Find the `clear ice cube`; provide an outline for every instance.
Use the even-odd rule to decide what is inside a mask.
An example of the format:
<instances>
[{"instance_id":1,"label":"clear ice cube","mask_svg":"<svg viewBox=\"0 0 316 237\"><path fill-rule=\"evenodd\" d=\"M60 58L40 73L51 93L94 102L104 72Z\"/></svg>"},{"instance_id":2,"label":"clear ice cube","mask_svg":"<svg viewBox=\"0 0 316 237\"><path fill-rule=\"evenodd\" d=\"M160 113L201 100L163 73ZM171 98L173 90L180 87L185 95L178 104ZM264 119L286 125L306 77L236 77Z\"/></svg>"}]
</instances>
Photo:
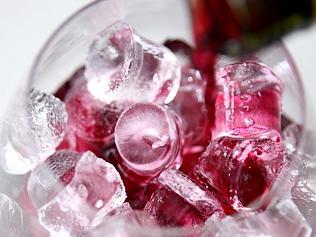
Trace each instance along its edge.
<instances>
[{"instance_id":1,"label":"clear ice cube","mask_svg":"<svg viewBox=\"0 0 316 237\"><path fill-rule=\"evenodd\" d=\"M69 115L69 128L73 130L76 135L80 140L90 144L101 142L105 144L109 143L113 137L114 128L122 109L113 104L106 104L98 100L92 96L87 87L86 81L84 80L83 71L79 71L76 75L77 76L76 81L67 94L66 93L65 100L66 108Z\"/></svg>"},{"instance_id":2,"label":"clear ice cube","mask_svg":"<svg viewBox=\"0 0 316 237\"><path fill-rule=\"evenodd\" d=\"M132 106L122 113L116 125L115 132L115 142L123 162L123 165L140 175L149 176L155 175L172 164L176 159L180 149L179 130L175 121L171 114L161 105L140 103Z\"/></svg>"},{"instance_id":3,"label":"clear ice cube","mask_svg":"<svg viewBox=\"0 0 316 237\"><path fill-rule=\"evenodd\" d=\"M218 89L215 104L215 127L213 130L212 137L215 138L229 133L240 134L246 131L246 133L260 131L267 129L272 129L276 131L280 131L281 98L283 86L282 82L276 77L270 69L261 63L252 62L239 63L231 64L219 69L216 76Z\"/></svg>"},{"instance_id":4,"label":"clear ice cube","mask_svg":"<svg viewBox=\"0 0 316 237\"><path fill-rule=\"evenodd\" d=\"M119 174L112 165L98 158L92 152L87 152L82 154L66 151L58 151L46 161L35 169L32 173L28 182L28 192L34 205L38 208L38 214L40 222L49 232L62 235L77 234L83 231L86 231L98 225L107 214L116 208L122 205L126 197L124 186Z\"/></svg>"},{"instance_id":5,"label":"clear ice cube","mask_svg":"<svg viewBox=\"0 0 316 237\"><path fill-rule=\"evenodd\" d=\"M206 108L204 96L205 92L206 82L202 78L200 72L191 68L182 68L182 75L181 84L178 92L175 98L168 106L181 116L183 124L183 128L185 136L185 147L188 147L202 143L209 139L210 132L208 128L207 108Z\"/></svg>"},{"instance_id":6,"label":"clear ice cube","mask_svg":"<svg viewBox=\"0 0 316 237\"><path fill-rule=\"evenodd\" d=\"M34 169L29 178L27 185L27 192L32 203L35 208L38 209L48 203L59 194L72 179L74 174L73 170L76 166L81 158L82 154L70 151L65 150L61 150L56 152L51 156L42 164L35 169Z\"/></svg>"},{"instance_id":7,"label":"clear ice cube","mask_svg":"<svg viewBox=\"0 0 316 237\"><path fill-rule=\"evenodd\" d=\"M168 169L160 174L158 181L163 185L167 187L180 196L187 202L192 206L199 211L202 217L206 219L216 213L222 216L225 216L224 211L221 203L217 199L217 198L210 193L202 189L185 175L181 172L173 169Z\"/></svg>"},{"instance_id":8,"label":"clear ice cube","mask_svg":"<svg viewBox=\"0 0 316 237\"><path fill-rule=\"evenodd\" d=\"M109 104L113 102L120 103L135 103L144 102L169 103L175 96L180 84L180 75L181 75L179 62L175 56L168 48L150 41L139 35L126 23L118 21L99 34L97 38L92 44L86 62L86 70L85 74L88 82L89 91L98 99Z\"/></svg>"},{"instance_id":9,"label":"clear ice cube","mask_svg":"<svg viewBox=\"0 0 316 237\"><path fill-rule=\"evenodd\" d=\"M316 219L315 215L316 203L316 185L315 180L316 176L315 174L316 170L314 169L313 169L308 178L299 177L299 178L296 183L292 189L292 197L297 206L313 229L316 227Z\"/></svg>"},{"instance_id":10,"label":"clear ice cube","mask_svg":"<svg viewBox=\"0 0 316 237\"><path fill-rule=\"evenodd\" d=\"M24 174L33 169L38 164L55 152L56 147L60 144L64 136L68 116L66 110L64 103L52 95L33 89L29 93L27 100L26 108L16 108L15 114L11 121L7 121L5 125L7 137L2 143L1 160L2 167L9 173L16 174Z\"/></svg>"},{"instance_id":11,"label":"clear ice cube","mask_svg":"<svg viewBox=\"0 0 316 237\"><path fill-rule=\"evenodd\" d=\"M210 219L206 224L208 231L203 236L229 237L233 236L238 237L250 237L254 236L267 237L311 237L311 229L295 204L290 200L284 200L267 210L261 213L250 213L244 216L228 217L219 222Z\"/></svg>"},{"instance_id":12,"label":"clear ice cube","mask_svg":"<svg viewBox=\"0 0 316 237\"><path fill-rule=\"evenodd\" d=\"M306 130L303 137L299 137L299 141L304 141L304 147L299 147L296 151L301 157L297 157L300 161L300 166L298 170L298 174L295 181L291 191L291 195L293 200L296 204L303 215L311 226L313 230L313 236L315 236L316 220L315 212L316 208L316 150L315 146L316 140L316 133Z\"/></svg>"},{"instance_id":13,"label":"clear ice cube","mask_svg":"<svg viewBox=\"0 0 316 237\"><path fill-rule=\"evenodd\" d=\"M2 193L0 193L0 227L1 225L0 232L0 236L3 237L22 237L23 229L24 228L23 223L23 214L21 209L17 203L9 197L6 195Z\"/></svg>"},{"instance_id":14,"label":"clear ice cube","mask_svg":"<svg viewBox=\"0 0 316 237\"><path fill-rule=\"evenodd\" d=\"M303 133L302 127L294 123L289 125L282 131L282 140L285 146L288 155L295 153L298 149L300 144Z\"/></svg>"},{"instance_id":15,"label":"clear ice cube","mask_svg":"<svg viewBox=\"0 0 316 237\"><path fill-rule=\"evenodd\" d=\"M251 206L261 208L265 206L267 200L260 200L263 196L268 195L270 190L283 167L285 162L284 157L284 150L283 145L280 140L280 136L278 132L272 130L264 133L252 134L248 137L226 136L218 138L212 141L203 154L196 167L195 171L198 177L205 181L205 187L215 188L222 194L224 199L237 210L243 210ZM253 203L257 200L256 205Z\"/></svg>"},{"instance_id":16,"label":"clear ice cube","mask_svg":"<svg viewBox=\"0 0 316 237\"><path fill-rule=\"evenodd\" d=\"M192 206L185 200L180 196L167 187L161 187L152 194L150 199L145 206L144 211L145 211L155 218L159 225L164 226L173 227L177 226L190 227L196 228L203 224L204 220L199 211Z\"/></svg>"}]
</instances>

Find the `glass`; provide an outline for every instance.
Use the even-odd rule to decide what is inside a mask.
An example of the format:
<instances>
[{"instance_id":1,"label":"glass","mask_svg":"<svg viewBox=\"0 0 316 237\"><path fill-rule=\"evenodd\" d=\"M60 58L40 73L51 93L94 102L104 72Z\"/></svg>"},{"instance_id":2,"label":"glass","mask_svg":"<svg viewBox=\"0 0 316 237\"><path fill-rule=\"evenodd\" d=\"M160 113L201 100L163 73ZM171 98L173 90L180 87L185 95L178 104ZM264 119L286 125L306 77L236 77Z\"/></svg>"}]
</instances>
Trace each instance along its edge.
<instances>
[{"instance_id":1,"label":"glass","mask_svg":"<svg viewBox=\"0 0 316 237\"><path fill-rule=\"evenodd\" d=\"M99 0L92 3L80 10L64 22L52 35L44 46L35 60L20 93L13 103L15 110L19 110L23 113L27 113L25 106L21 101L25 101L25 95L32 87L48 93L54 93L65 81L70 75L83 65L90 45L98 33L116 21L122 19L135 28L137 32L156 42L162 43L167 39L181 39L193 45L189 8L185 1L177 0ZM285 88L283 98L283 112L296 123L303 125L305 120L305 100L301 81L292 58L282 43L277 43L257 52L254 56L263 63L272 68L273 72L284 82ZM129 236L140 236L145 233L150 233L150 236L187 236L192 234L184 229L168 229L152 228L148 229L133 225L125 221L120 221L109 218L107 223L103 228L103 232L110 231L115 236L122 236L123 232ZM24 188L29 174L17 176L7 174L0 169L0 176L1 180L0 191L19 201L20 193ZM33 217L25 217L24 237L33 236L30 229L34 227ZM223 66L237 60L222 56L218 62L218 66ZM10 131L2 130L2 139L7 138ZM9 113L8 118L13 115Z\"/></svg>"}]
</instances>

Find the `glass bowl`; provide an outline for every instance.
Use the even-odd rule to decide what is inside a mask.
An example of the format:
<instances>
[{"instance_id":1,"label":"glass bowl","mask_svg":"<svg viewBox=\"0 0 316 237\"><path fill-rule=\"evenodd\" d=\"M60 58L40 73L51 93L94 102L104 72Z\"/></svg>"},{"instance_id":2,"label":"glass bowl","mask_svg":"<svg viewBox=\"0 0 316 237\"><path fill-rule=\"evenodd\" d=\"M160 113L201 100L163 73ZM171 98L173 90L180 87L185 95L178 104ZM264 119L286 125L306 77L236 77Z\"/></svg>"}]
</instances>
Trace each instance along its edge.
<instances>
[{"instance_id":1,"label":"glass bowl","mask_svg":"<svg viewBox=\"0 0 316 237\"><path fill-rule=\"evenodd\" d=\"M177 0L99 0L91 3L81 9L69 18L55 31L42 48L35 60L25 82L17 95L16 99L12 104L15 109L26 113L25 96L32 87L48 93L54 93L70 76L74 72L84 64L89 47L97 34L118 20L123 20L130 24L139 33L155 42L162 43L167 39L181 39L194 46L189 6L185 1ZM282 80L285 86L282 111L286 116L299 125L304 125L305 117L305 100L301 80L292 57L280 41L257 52L253 56L271 68L276 75ZM108 236L195 236L192 232L182 228L148 228L133 224L128 221L108 218L102 228L103 233L112 233ZM2 181L0 185L0 192L5 193L19 203L29 175L10 175L1 170L0 175ZM47 236L45 230L41 229L36 219L26 211L24 211L24 236ZM222 55L218 62L218 66L222 66L240 59L233 59ZM2 140L8 138L10 131L3 129L2 134ZM9 111L7 119L11 119L15 114Z\"/></svg>"}]
</instances>

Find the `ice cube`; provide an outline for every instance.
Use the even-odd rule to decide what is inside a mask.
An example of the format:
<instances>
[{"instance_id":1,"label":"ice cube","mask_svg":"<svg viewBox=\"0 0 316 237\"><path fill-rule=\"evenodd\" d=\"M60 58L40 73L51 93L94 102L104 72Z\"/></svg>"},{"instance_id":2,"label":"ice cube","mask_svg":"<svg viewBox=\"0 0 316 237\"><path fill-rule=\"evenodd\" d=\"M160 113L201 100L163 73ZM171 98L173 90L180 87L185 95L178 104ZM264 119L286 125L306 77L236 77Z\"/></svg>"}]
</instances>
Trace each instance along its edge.
<instances>
[{"instance_id":1,"label":"ice cube","mask_svg":"<svg viewBox=\"0 0 316 237\"><path fill-rule=\"evenodd\" d=\"M69 184L72 179L74 175L74 169L78 163L82 155L82 154L70 151L65 150L61 150L56 152L51 156L42 164L35 169L31 174L28 181L27 186L27 191L32 203L36 209L40 208L44 205L48 203L54 198Z\"/></svg>"},{"instance_id":2,"label":"ice cube","mask_svg":"<svg viewBox=\"0 0 316 237\"><path fill-rule=\"evenodd\" d=\"M293 124L295 123L288 125L282 132L282 141L284 144L288 155L295 153L298 149L303 134L301 133L303 132L302 127L297 124Z\"/></svg>"},{"instance_id":3,"label":"ice cube","mask_svg":"<svg viewBox=\"0 0 316 237\"><path fill-rule=\"evenodd\" d=\"M33 89L32 88L27 99L26 108L16 108L15 114L11 121L7 121L5 126L6 130L3 134L7 134L2 144L1 158L2 157L1 163L3 167L8 173L17 174L24 174L31 170L50 155L54 153L56 148L60 143L64 136L68 116L67 114L64 103L52 95Z\"/></svg>"},{"instance_id":4,"label":"ice cube","mask_svg":"<svg viewBox=\"0 0 316 237\"><path fill-rule=\"evenodd\" d=\"M302 215L294 203L290 200L283 200L273 207L261 213L257 214L254 213L239 217L228 217L219 222L213 221L212 220L207 223L208 232L202 236L232 237L230 236L243 237L261 236L264 237L311 237L311 229Z\"/></svg>"},{"instance_id":5,"label":"ice cube","mask_svg":"<svg viewBox=\"0 0 316 237\"><path fill-rule=\"evenodd\" d=\"M316 172L315 168L311 170L309 177L299 177L299 178L296 183L292 189L292 194L293 200L296 204L306 219L313 229L316 227L316 219L315 215L316 201L316 195L315 172Z\"/></svg>"},{"instance_id":6,"label":"ice cube","mask_svg":"<svg viewBox=\"0 0 316 237\"><path fill-rule=\"evenodd\" d=\"M52 233L63 235L72 234L76 234L90 229L98 225L107 214L116 208L122 205L126 197L125 190L123 183L118 173L112 165L98 158L91 152L80 154L68 151L58 151L46 161L35 169L32 173L28 182L28 191L33 203L38 209L39 221L46 229Z\"/></svg>"},{"instance_id":7,"label":"ice cube","mask_svg":"<svg viewBox=\"0 0 316 237\"><path fill-rule=\"evenodd\" d=\"M255 62L246 62L228 65L217 72L217 87L218 87L215 105L215 114L216 116L215 127L212 134L214 138L230 133L240 134L244 131L258 131L266 129L273 129L280 132L280 116L282 87L282 83L273 73L270 69L262 64Z\"/></svg>"},{"instance_id":8,"label":"ice cube","mask_svg":"<svg viewBox=\"0 0 316 237\"><path fill-rule=\"evenodd\" d=\"M219 191L227 202L233 206L237 210L242 210L247 209L249 205L264 195L268 193L279 173L284 165L284 151L279 134L273 130L262 133L258 133L255 137L254 134L247 138L232 136L227 136L218 138L211 142L202 156L196 168L196 174L205 181L205 187L211 186ZM256 206L260 208L267 203L258 202Z\"/></svg>"},{"instance_id":9,"label":"ice cube","mask_svg":"<svg viewBox=\"0 0 316 237\"><path fill-rule=\"evenodd\" d=\"M16 202L6 195L2 193L0 193L0 227L1 225L0 232L0 236L5 237L18 237L22 236L24 226L23 225L23 215L22 211L19 206Z\"/></svg>"},{"instance_id":10,"label":"ice cube","mask_svg":"<svg viewBox=\"0 0 316 237\"><path fill-rule=\"evenodd\" d=\"M210 139L210 132L207 115L207 109L205 103L204 95L205 93L206 81L202 79L200 72L191 68L184 68L182 71L182 75L181 84L178 92L175 98L168 106L175 111L182 118L183 124L183 128L185 135L185 147L189 147L195 145L204 143Z\"/></svg>"},{"instance_id":11,"label":"ice cube","mask_svg":"<svg viewBox=\"0 0 316 237\"><path fill-rule=\"evenodd\" d=\"M117 217L123 217L129 220L130 222L130 223L142 225L147 226L153 226L157 225L157 224L154 218L144 211L136 210L131 209L131 207L127 205L125 205L124 210L122 213L122 208L120 212L112 216Z\"/></svg>"},{"instance_id":12,"label":"ice cube","mask_svg":"<svg viewBox=\"0 0 316 237\"><path fill-rule=\"evenodd\" d=\"M145 102L168 103L175 97L180 84L180 66L178 60L170 50L163 46L150 41L139 35L126 23L118 21L99 34L97 38L92 44L86 62L86 75L89 91L98 99L109 104L115 102L120 104Z\"/></svg>"},{"instance_id":13,"label":"ice cube","mask_svg":"<svg viewBox=\"0 0 316 237\"><path fill-rule=\"evenodd\" d=\"M176 226L197 227L204 222L203 218L198 210L193 207L180 196L168 188L164 187L160 187L155 193L154 192L151 198L145 206L144 210L155 218L160 225L165 226L170 226L168 227Z\"/></svg>"},{"instance_id":14,"label":"ice cube","mask_svg":"<svg viewBox=\"0 0 316 237\"><path fill-rule=\"evenodd\" d=\"M123 213L120 213L112 217L105 218L102 224L95 230L91 231L92 232L86 236L89 237L102 237L106 236L123 237L143 237L147 236L162 237L160 231L157 227L157 224L154 218L147 213L143 211L134 210L130 210Z\"/></svg>"},{"instance_id":15,"label":"ice cube","mask_svg":"<svg viewBox=\"0 0 316 237\"><path fill-rule=\"evenodd\" d=\"M300 146L296 151L300 156L300 163L301 165L298 170L298 175L292 188L291 193L293 200L296 204L303 215L311 226L314 231L312 236L315 236L316 220L315 212L316 206L316 150L315 145L316 141L316 137L315 133L308 130L306 130L303 137L299 139L304 141L304 146Z\"/></svg>"},{"instance_id":16,"label":"ice cube","mask_svg":"<svg viewBox=\"0 0 316 237\"><path fill-rule=\"evenodd\" d=\"M65 102L68 114L69 114L69 127L73 129L75 133L81 140L87 144L94 144L100 142L106 144L110 142L113 137L114 128L122 109L113 104L106 104L94 98L90 93L87 88L87 84L83 77L83 70L80 75L78 75L77 83L72 87L68 93L65 98Z\"/></svg>"},{"instance_id":17,"label":"ice cube","mask_svg":"<svg viewBox=\"0 0 316 237\"><path fill-rule=\"evenodd\" d=\"M179 171L172 169L168 169L160 174L158 181L163 185L167 187L181 197L192 206L199 211L201 216L205 219L207 219L215 213L219 214L221 216L225 216L224 211L221 204L214 195L202 189L196 184L187 177L186 175Z\"/></svg>"},{"instance_id":18,"label":"ice cube","mask_svg":"<svg viewBox=\"0 0 316 237\"><path fill-rule=\"evenodd\" d=\"M122 215L123 214L130 213L132 210L133 212L133 210L128 202L123 203L120 207L116 208L109 213L107 214L110 216Z\"/></svg>"},{"instance_id":19,"label":"ice cube","mask_svg":"<svg viewBox=\"0 0 316 237\"><path fill-rule=\"evenodd\" d=\"M122 113L117 123L115 130L115 142L118 150L123 161L123 165L140 175L147 176L151 176L155 175L172 164L176 159L180 149L179 128L171 115L166 108L158 105L152 104L139 103L132 106Z\"/></svg>"}]
</instances>

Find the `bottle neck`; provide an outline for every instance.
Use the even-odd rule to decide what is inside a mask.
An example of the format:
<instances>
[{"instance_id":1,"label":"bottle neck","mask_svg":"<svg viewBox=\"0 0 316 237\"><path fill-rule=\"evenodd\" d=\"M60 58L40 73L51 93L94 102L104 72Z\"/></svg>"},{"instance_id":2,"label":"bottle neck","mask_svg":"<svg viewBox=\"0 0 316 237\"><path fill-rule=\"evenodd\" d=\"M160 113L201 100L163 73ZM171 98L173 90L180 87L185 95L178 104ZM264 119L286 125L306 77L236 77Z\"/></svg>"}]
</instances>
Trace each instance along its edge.
<instances>
[{"instance_id":1,"label":"bottle neck","mask_svg":"<svg viewBox=\"0 0 316 237\"><path fill-rule=\"evenodd\" d=\"M316 17L316 0L244 0L240 1L230 0L191 0L191 6L193 19L193 23L197 47L210 47L210 44L217 51L226 54L237 55L257 49L273 41L294 30L308 26Z\"/></svg>"},{"instance_id":2,"label":"bottle neck","mask_svg":"<svg viewBox=\"0 0 316 237\"><path fill-rule=\"evenodd\" d=\"M313 17L314 11L315 0L272 0L259 0L251 1L243 0L241 5L240 1L226 0L232 12L239 23L242 29L247 32L255 32L263 30L268 27L272 26L280 22L285 21L290 21L290 23L294 23L293 20L296 21L300 20L305 23L310 21Z\"/></svg>"}]
</instances>

